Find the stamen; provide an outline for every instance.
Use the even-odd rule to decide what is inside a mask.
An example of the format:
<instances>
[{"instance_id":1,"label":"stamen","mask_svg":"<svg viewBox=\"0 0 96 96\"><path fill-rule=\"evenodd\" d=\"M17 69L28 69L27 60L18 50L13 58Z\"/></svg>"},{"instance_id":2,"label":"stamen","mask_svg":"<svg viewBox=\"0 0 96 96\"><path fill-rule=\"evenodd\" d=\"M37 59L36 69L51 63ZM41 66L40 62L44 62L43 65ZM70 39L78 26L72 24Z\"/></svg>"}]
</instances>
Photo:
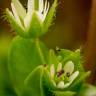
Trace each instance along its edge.
<instances>
[{"instance_id":1,"label":"stamen","mask_svg":"<svg viewBox=\"0 0 96 96\"><path fill-rule=\"evenodd\" d=\"M57 77L60 77L64 72L63 68L62 71L61 69L58 73L57 71Z\"/></svg>"},{"instance_id":2,"label":"stamen","mask_svg":"<svg viewBox=\"0 0 96 96\"><path fill-rule=\"evenodd\" d=\"M59 63L57 67L57 71L58 73L61 69L62 71L62 63Z\"/></svg>"},{"instance_id":3,"label":"stamen","mask_svg":"<svg viewBox=\"0 0 96 96\"><path fill-rule=\"evenodd\" d=\"M68 71L66 74L67 77L70 77L70 73Z\"/></svg>"},{"instance_id":4,"label":"stamen","mask_svg":"<svg viewBox=\"0 0 96 96\"><path fill-rule=\"evenodd\" d=\"M52 64L50 68L50 75L52 79L54 79L55 71L54 64Z\"/></svg>"}]
</instances>

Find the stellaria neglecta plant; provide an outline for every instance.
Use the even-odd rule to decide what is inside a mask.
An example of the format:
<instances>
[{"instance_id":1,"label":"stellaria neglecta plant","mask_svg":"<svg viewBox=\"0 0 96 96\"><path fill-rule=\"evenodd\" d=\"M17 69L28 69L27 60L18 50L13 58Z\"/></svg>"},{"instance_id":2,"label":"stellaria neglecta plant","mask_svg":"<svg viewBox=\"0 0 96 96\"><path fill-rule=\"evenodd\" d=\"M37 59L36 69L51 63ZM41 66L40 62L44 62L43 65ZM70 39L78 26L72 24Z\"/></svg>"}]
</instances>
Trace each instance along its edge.
<instances>
[{"instance_id":1,"label":"stellaria neglecta plant","mask_svg":"<svg viewBox=\"0 0 96 96\"><path fill-rule=\"evenodd\" d=\"M12 41L8 56L8 64L10 76L13 86L14 89L17 95L18 96L32 96L34 93L34 96L74 96L74 94L78 94L77 93L82 86L84 79L91 73L89 72L85 72L82 65L82 58L81 60L80 50L76 50L75 52L69 50L61 49L57 52L56 53L52 50L49 51L48 49L38 38L48 31L49 28L53 20L53 17L55 13L57 4L57 0L52 0L54 1L51 8L49 5L50 5L48 1L46 0L36 0L28 0L27 9L27 11L18 0L12 0L11 4L12 10L12 12L7 9L6 10L6 15L10 24L14 30L18 33L16 37ZM44 63L45 64L47 65L45 67Z\"/></svg>"}]
</instances>

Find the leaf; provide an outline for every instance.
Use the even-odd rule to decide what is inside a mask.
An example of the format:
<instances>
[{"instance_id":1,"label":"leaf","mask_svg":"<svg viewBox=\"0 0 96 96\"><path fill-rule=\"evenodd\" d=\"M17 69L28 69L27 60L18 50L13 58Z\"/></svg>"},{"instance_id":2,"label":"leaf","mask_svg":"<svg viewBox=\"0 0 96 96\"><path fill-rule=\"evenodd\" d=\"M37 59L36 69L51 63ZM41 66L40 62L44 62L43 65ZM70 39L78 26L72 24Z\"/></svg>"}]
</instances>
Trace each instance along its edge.
<instances>
[{"instance_id":1,"label":"leaf","mask_svg":"<svg viewBox=\"0 0 96 96\"><path fill-rule=\"evenodd\" d=\"M43 31L45 34L47 30L48 32L48 29L50 26L53 20L53 17L55 13L57 5L57 0L54 0L54 2L47 15L44 22L43 29Z\"/></svg>"},{"instance_id":2,"label":"leaf","mask_svg":"<svg viewBox=\"0 0 96 96\"><path fill-rule=\"evenodd\" d=\"M6 56L3 56L2 54L2 57L0 53L0 96L9 96L7 95L12 96L16 96L16 94L11 84L8 72L7 63L7 53ZM7 43L8 43L8 42L7 41Z\"/></svg>"},{"instance_id":3,"label":"leaf","mask_svg":"<svg viewBox=\"0 0 96 96\"><path fill-rule=\"evenodd\" d=\"M39 66L35 68L29 75L25 80L25 86L28 90L28 93L30 93L30 96L33 94L35 95L33 96L54 96L52 95L53 93L52 92L53 86L51 81L49 77L48 70L47 72L47 67L41 66Z\"/></svg>"},{"instance_id":4,"label":"leaf","mask_svg":"<svg viewBox=\"0 0 96 96\"><path fill-rule=\"evenodd\" d=\"M41 79L43 71L43 66L39 66L35 68L28 76L25 80L25 88L26 86L29 90L28 91L31 95L30 96L33 94L35 95L33 96L42 96L41 93Z\"/></svg>"},{"instance_id":5,"label":"leaf","mask_svg":"<svg viewBox=\"0 0 96 96\"><path fill-rule=\"evenodd\" d=\"M38 66L43 64L47 64L47 49L43 43L38 40L25 39L21 37L17 36L19 37L15 37L12 42L11 45L9 52L8 61L9 65L8 65L10 73L11 78L15 88L18 93L20 92L23 86L25 78L29 75L30 71L31 73L33 69Z\"/></svg>"}]
</instances>

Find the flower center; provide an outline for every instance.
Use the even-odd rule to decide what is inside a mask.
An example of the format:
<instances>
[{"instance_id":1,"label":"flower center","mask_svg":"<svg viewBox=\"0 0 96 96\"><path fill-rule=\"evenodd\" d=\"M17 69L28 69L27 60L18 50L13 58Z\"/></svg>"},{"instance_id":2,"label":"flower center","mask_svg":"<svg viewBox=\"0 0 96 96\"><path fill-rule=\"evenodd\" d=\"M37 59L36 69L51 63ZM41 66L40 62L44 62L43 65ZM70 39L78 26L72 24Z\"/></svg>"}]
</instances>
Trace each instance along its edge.
<instances>
[{"instance_id":1,"label":"flower center","mask_svg":"<svg viewBox=\"0 0 96 96\"><path fill-rule=\"evenodd\" d=\"M57 77L60 77L64 72L63 68L62 71L61 69L58 73L57 71Z\"/></svg>"}]
</instances>

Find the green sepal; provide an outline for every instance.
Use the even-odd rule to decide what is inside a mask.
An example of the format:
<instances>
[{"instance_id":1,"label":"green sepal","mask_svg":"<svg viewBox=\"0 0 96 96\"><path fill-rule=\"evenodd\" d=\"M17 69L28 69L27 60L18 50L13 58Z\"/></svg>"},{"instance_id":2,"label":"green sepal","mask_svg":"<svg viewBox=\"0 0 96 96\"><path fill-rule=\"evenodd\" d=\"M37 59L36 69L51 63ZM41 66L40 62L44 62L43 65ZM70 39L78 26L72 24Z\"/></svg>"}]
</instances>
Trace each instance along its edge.
<instances>
[{"instance_id":1,"label":"green sepal","mask_svg":"<svg viewBox=\"0 0 96 96\"><path fill-rule=\"evenodd\" d=\"M82 63L83 65L83 62L81 54L79 49L75 51L69 51L65 49L63 50L62 50L58 53L58 57L60 55L63 59L60 61L64 64L68 62L68 61L72 61L74 63L75 69L76 70L81 71L79 72L84 72L84 69ZM63 56L63 54L64 54L64 55Z\"/></svg>"},{"instance_id":2,"label":"green sepal","mask_svg":"<svg viewBox=\"0 0 96 96\"><path fill-rule=\"evenodd\" d=\"M36 12L32 12L34 13L32 14L30 22L26 30L26 34L27 32L30 36L30 37L34 38L38 37L42 35L42 24Z\"/></svg>"},{"instance_id":3,"label":"green sepal","mask_svg":"<svg viewBox=\"0 0 96 96\"><path fill-rule=\"evenodd\" d=\"M22 37L27 37L28 38L29 37L28 34L26 34L24 30L25 30L22 26L21 27L19 23L18 25L18 23L11 12L11 11L8 10L10 9L6 9L6 15L7 19L11 26L17 33L19 35Z\"/></svg>"},{"instance_id":4,"label":"green sepal","mask_svg":"<svg viewBox=\"0 0 96 96\"><path fill-rule=\"evenodd\" d=\"M54 50L50 49L52 50L49 50L49 65L50 65L54 64L55 68L57 68L59 61L57 58L56 54L55 54Z\"/></svg>"},{"instance_id":5,"label":"green sepal","mask_svg":"<svg viewBox=\"0 0 96 96\"><path fill-rule=\"evenodd\" d=\"M39 66L35 68L28 76L25 80L24 83L25 83L25 87L28 88L28 91L31 95L34 94L34 96L42 96L41 93L41 85L42 87L41 83L41 79L43 72L43 66Z\"/></svg>"},{"instance_id":6,"label":"green sepal","mask_svg":"<svg viewBox=\"0 0 96 96\"><path fill-rule=\"evenodd\" d=\"M34 94L34 96L53 96L52 90L54 87L52 84L51 79L50 81L49 75L47 69L47 67L41 65L41 66L36 67L28 76L25 80L25 86L30 94Z\"/></svg>"},{"instance_id":7,"label":"green sepal","mask_svg":"<svg viewBox=\"0 0 96 96\"><path fill-rule=\"evenodd\" d=\"M47 66L46 68L44 68L43 74L41 80L42 87L41 85L42 91L41 89L42 93L42 96L54 96L53 90L56 90L56 87L54 86L49 74Z\"/></svg>"},{"instance_id":8,"label":"green sepal","mask_svg":"<svg viewBox=\"0 0 96 96\"><path fill-rule=\"evenodd\" d=\"M81 73L78 77L72 84L69 89L74 91L78 91L76 92L80 91L80 87L81 88L83 83L85 82L86 78L90 76L91 72L89 71L87 72L83 72L85 73L81 72Z\"/></svg>"},{"instance_id":9,"label":"green sepal","mask_svg":"<svg viewBox=\"0 0 96 96\"><path fill-rule=\"evenodd\" d=\"M50 27L53 20L53 16L55 15L57 4L57 0L54 0L54 2L47 15L44 22L43 27L43 32L46 33L47 32L49 27Z\"/></svg>"}]
</instances>

